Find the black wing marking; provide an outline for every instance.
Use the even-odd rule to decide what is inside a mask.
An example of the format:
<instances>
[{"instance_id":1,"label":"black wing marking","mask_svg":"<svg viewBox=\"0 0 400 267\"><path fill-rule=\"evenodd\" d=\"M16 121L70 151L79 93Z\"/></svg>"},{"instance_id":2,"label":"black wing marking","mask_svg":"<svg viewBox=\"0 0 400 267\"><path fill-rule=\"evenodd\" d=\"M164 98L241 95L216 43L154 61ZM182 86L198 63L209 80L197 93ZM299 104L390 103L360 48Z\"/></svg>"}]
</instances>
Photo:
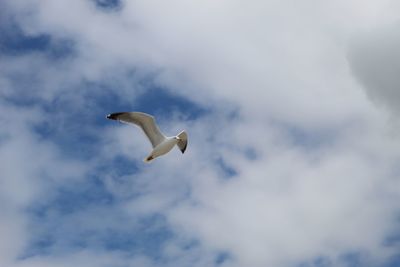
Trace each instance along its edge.
<instances>
[{"instance_id":1,"label":"black wing marking","mask_svg":"<svg viewBox=\"0 0 400 267\"><path fill-rule=\"evenodd\" d=\"M116 113L112 113L107 116L108 119L117 120L125 123L134 124L140 127L146 135L152 144L153 148L165 140L165 136L160 130L156 124L154 117L148 114L140 112L120 112Z\"/></svg>"}]
</instances>

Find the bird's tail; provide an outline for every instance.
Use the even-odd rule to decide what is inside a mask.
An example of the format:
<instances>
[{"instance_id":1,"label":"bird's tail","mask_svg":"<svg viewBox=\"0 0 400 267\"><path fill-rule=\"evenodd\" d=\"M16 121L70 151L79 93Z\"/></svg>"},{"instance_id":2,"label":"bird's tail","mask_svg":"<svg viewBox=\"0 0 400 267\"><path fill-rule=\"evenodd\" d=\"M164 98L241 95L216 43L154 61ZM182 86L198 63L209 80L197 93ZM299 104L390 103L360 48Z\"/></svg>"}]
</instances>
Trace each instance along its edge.
<instances>
[{"instance_id":1,"label":"bird's tail","mask_svg":"<svg viewBox=\"0 0 400 267\"><path fill-rule=\"evenodd\" d=\"M181 151L183 153L184 153L187 147L188 139L187 133L184 131L183 131L177 135L179 138L180 139L178 143L177 144L177 145Z\"/></svg>"}]
</instances>

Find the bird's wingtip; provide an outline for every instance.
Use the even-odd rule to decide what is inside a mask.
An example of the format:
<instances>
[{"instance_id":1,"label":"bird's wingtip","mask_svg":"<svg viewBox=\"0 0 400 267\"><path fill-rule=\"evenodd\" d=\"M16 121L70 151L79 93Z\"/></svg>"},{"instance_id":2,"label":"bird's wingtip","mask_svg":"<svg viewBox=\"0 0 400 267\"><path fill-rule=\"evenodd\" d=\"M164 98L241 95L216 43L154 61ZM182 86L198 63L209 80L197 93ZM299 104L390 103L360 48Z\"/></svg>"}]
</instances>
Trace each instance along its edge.
<instances>
[{"instance_id":1,"label":"bird's wingtip","mask_svg":"<svg viewBox=\"0 0 400 267\"><path fill-rule=\"evenodd\" d=\"M107 115L106 118L109 119L113 120L117 120L119 115L123 114L125 112L119 112L115 113L112 113Z\"/></svg>"},{"instance_id":2,"label":"bird's wingtip","mask_svg":"<svg viewBox=\"0 0 400 267\"><path fill-rule=\"evenodd\" d=\"M153 156L149 156L147 157L143 160L145 163L149 163L155 158Z\"/></svg>"}]
</instances>

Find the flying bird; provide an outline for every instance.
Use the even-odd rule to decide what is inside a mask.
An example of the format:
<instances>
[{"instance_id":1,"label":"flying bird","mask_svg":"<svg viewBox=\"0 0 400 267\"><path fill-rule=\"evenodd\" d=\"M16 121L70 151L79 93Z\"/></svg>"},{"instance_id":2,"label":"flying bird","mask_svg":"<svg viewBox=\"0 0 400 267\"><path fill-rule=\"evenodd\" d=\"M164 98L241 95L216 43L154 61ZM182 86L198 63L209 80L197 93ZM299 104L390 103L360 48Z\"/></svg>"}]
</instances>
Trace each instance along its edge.
<instances>
[{"instance_id":1,"label":"flying bird","mask_svg":"<svg viewBox=\"0 0 400 267\"><path fill-rule=\"evenodd\" d=\"M187 147L188 137L185 131L180 132L178 135L170 137L165 136L160 130L157 125L155 121L154 117L148 114L140 112L120 112L107 115L107 119L116 120L124 123L133 124L141 128L151 143L153 148L150 154L144 160L144 162L149 162L158 157L167 153L168 153L176 144L182 153L184 153Z\"/></svg>"}]
</instances>

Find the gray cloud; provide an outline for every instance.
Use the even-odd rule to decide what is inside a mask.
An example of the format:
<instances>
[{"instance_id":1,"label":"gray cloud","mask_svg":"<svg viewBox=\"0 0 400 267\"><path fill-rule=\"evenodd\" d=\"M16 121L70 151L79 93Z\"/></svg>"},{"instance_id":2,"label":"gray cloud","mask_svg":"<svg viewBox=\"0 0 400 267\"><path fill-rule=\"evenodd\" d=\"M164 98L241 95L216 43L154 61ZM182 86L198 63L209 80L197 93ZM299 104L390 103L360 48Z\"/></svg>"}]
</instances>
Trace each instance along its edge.
<instances>
[{"instance_id":1,"label":"gray cloud","mask_svg":"<svg viewBox=\"0 0 400 267\"><path fill-rule=\"evenodd\" d=\"M368 31L367 33L361 34L354 41L350 49L349 56L349 60L352 71L362 85L370 99L376 104L383 105L392 110L398 112L400 107L400 37L399 33L400 29L400 24L396 24Z\"/></svg>"}]
</instances>

